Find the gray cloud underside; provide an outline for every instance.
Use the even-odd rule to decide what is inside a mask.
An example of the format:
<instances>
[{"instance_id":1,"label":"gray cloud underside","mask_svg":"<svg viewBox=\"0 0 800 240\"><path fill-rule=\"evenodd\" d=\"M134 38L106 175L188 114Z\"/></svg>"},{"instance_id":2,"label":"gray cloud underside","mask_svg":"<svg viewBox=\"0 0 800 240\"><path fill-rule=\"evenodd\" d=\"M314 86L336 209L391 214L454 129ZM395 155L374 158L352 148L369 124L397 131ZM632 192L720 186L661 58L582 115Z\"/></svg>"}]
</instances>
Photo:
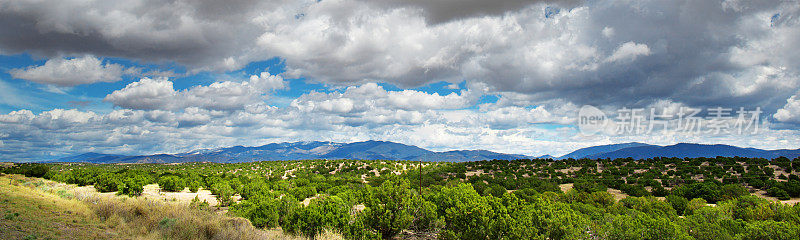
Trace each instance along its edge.
<instances>
[{"instance_id":1,"label":"gray cloud underside","mask_svg":"<svg viewBox=\"0 0 800 240\"><path fill-rule=\"evenodd\" d=\"M724 105L760 105L775 113L797 90L800 60L795 50L800 44L797 1L695 1L592 1L588 2L500 1L374 1L367 3L345 0L297 2L269 1L238 1L222 3L215 1L140 1L123 4L106 2L49 4L43 2L5 1L0 9L0 47L5 52L28 52L48 56L85 53L161 62L178 62L196 70L233 70L253 61L282 57L288 64L287 76L304 76L314 81L351 85L374 81L388 82L407 87L438 81L485 83L494 91L526 94L534 101L562 98L579 104L646 105L662 98L697 106ZM622 51L625 45L647 47L646 54Z\"/></svg>"}]
</instances>

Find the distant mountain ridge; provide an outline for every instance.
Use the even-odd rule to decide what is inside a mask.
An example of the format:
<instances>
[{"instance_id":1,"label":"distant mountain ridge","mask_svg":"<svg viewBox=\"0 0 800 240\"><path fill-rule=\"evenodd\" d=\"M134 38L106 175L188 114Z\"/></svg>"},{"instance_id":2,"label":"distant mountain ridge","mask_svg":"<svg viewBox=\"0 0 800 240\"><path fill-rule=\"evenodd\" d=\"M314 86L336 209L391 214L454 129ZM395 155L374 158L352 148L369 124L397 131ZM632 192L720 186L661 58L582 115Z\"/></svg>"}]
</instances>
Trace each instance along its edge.
<instances>
[{"instance_id":1,"label":"distant mountain ridge","mask_svg":"<svg viewBox=\"0 0 800 240\"><path fill-rule=\"evenodd\" d=\"M627 143L606 145L602 145L583 148L574 151L568 154L562 156L557 159L566 159L571 158L576 159L587 158L588 156L606 153L616 151L621 149L633 147L650 146L655 146L647 144L635 142L630 142L632 143Z\"/></svg>"},{"instance_id":2,"label":"distant mountain ridge","mask_svg":"<svg viewBox=\"0 0 800 240\"><path fill-rule=\"evenodd\" d=\"M775 150L765 150L753 148L743 148L734 146L719 144L715 144L711 145L707 144L681 143L665 146L652 145L634 142L630 143L616 144L597 146L579 149L563 156L557 159L566 159L570 158L577 159L583 158L596 159L603 159L608 158L612 159L621 158L645 159L649 158L662 157L691 158L704 157L713 158L718 156L727 157L743 157L772 159L780 157L786 157L792 159L800 156L800 149L792 150L785 149Z\"/></svg>"},{"instance_id":3,"label":"distant mountain ridge","mask_svg":"<svg viewBox=\"0 0 800 240\"><path fill-rule=\"evenodd\" d=\"M530 159L534 157L524 155L499 153L485 150L458 150L442 152L435 152L415 146L385 141L372 141L345 143L314 141L312 142L297 142L275 143L253 147L237 146L213 149L202 149L176 154L161 154L134 156L94 153L88 153L52 160L45 162L130 163L161 163L206 162L230 163L243 162L318 159L401 160L443 162L461 162L468 161ZM537 157L543 159L550 158L559 160L572 158L607 159L625 158L642 159L661 157L693 158L700 157L744 157L772 159L783 156L792 159L800 156L800 149L765 150L753 148L747 148L718 144L713 145L686 143L664 146L653 145L642 143L632 142L628 143L593 146L579 149L559 157L548 155Z\"/></svg>"},{"instance_id":4,"label":"distant mountain ridge","mask_svg":"<svg viewBox=\"0 0 800 240\"><path fill-rule=\"evenodd\" d=\"M448 161L455 162L489 160L497 159L502 160L508 160L532 158L524 155L499 153L483 150L461 150L442 152L435 152L415 146L385 141L372 141L345 143L314 141L312 142L297 142L273 143L255 147L238 146L214 149L202 149L176 154L162 154L135 156L130 156L95 153L88 153L52 160L45 162L77 162L100 163L168 163L195 162L211 162L228 163L262 161L291 160L320 159L346 159L379 160Z\"/></svg>"}]
</instances>

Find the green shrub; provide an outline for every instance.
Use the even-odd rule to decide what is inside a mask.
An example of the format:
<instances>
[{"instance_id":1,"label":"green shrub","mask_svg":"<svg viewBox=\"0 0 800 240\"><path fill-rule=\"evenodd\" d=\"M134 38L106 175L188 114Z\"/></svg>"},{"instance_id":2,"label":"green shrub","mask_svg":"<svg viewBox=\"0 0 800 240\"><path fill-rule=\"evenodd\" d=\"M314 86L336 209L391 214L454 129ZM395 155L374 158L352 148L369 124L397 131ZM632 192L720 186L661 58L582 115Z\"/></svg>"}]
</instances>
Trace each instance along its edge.
<instances>
[{"instance_id":1,"label":"green shrub","mask_svg":"<svg viewBox=\"0 0 800 240\"><path fill-rule=\"evenodd\" d=\"M290 233L299 234L312 238L318 234L324 229L331 229L342 232L350 221L350 216L349 212L350 208L343 200L335 196L322 196L322 197L312 200L309 206L299 208L292 212L288 218L286 223L283 229Z\"/></svg>"},{"instance_id":2,"label":"green shrub","mask_svg":"<svg viewBox=\"0 0 800 240\"><path fill-rule=\"evenodd\" d=\"M741 234L737 236L740 239L781 239L779 240L797 239L800 234L800 226L795 225L785 222L778 222L770 220L768 221L756 221L748 223L745 230Z\"/></svg>"},{"instance_id":3,"label":"green shrub","mask_svg":"<svg viewBox=\"0 0 800 240\"><path fill-rule=\"evenodd\" d=\"M187 183L187 187L188 187L190 192L195 193L199 190L200 184L201 186L200 182L196 181L189 181L188 185Z\"/></svg>"},{"instance_id":4,"label":"green shrub","mask_svg":"<svg viewBox=\"0 0 800 240\"><path fill-rule=\"evenodd\" d=\"M707 203L705 199L700 198L696 198L694 199L693 199L687 203L684 215L692 215L694 212L696 210L707 206Z\"/></svg>"},{"instance_id":5,"label":"green shrub","mask_svg":"<svg viewBox=\"0 0 800 240\"><path fill-rule=\"evenodd\" d=\"M402 230L408 228L414 219L412 215L413 207L412 194L410 189L408 180L399 178L390 178L385 181L378 187L369 192L365 203L366 209L364 213L366 224L378 232L385 238L389 238L393 237Z\"/></svg>"},{"instance_id":6,"label":"green shrub","mask_svg":"<svg viewBox=\"0 0 800 240\"><path fill-rule=\"evenodd\" d=\"M222 206L227 206L233 203L232 197L234 193L234 191L231 187L227 182L217 182L211 186L211 190L214 195L216 195L216 197L221 207Z\"/></svg>"},{"instance_id":7,"label":"green shrub","mask_svg":"<svg viewBox=\"0 0 800 240\"><path fill-rule=\"evenodd\" d=\"M183 180L179 177L170 175L171 176L166 176L162 177L158 180L158 184L161 189L161 190L171 192L177 192L181 191L185 188L185 184Z\"/></svg>"},{"instance_id":8,"label":"green shrub","mask_svg":"<svg viewBox=\"0 0 800 240\"><path fill-rule=\"evenodd\" d=\"M767 194L772 197L774 197L780 200L788 200L790 199L790 195L783 189L779 187L772 187L767 190Z\"/></svg>"},{"instance_id":9,"label":"green shrub","mask_svg":"<svg viewBox=\"0 0 800 240\"><path fill-rule=\"evenodd\" d=\"M117 177L112 174L103 174L98 177L95 181L95 185L94 186L97 191L102 192L114 192L119 190L118 185L122 184L121 183L121 182Z\"/></svg>"},{"instance_id":10,"label":"green shrub","mask_svg":"<svg viewBox=\"0 0 800 240\"><path fill-rule=\"evenodd\" d=\"M681 226L672 221L667 218L639 213L635 214L614 215L611 221L604 226L602 230L602 235L606 235L608 239L630 240L647 239L692 239Z\"/></svg>"},{"instance_id":11,"label":"green shrub","mask_svg":"<svg viewBox=\"0 0 800 240\"><path fill-rule=\"evenodd\" d=\"M684 215L685 210L689 202L689 200L681 196L674 195L670 195L666 197L666 200L679 215Z\"/></svg>"},{"instance_id":12,"label":"green shrub","mask_svg":"<svg viewBox=\"0 0 800 240\"><path fill-rule=\"evenodd\" d=\"M582 180L577 180L573 185L573 189L574 189L581 192L605 192L607 188L607 187L596 181Z\"/></svg>"},{"instance_id":13,"label":"green shrub","mask_svg":"<svg viewBox=\"0 0 800 240\"><path fill-rule=\"evenodd\" d=\"M122 180L122 181L118 186L119 193L130 196L138 196L142 194L144 185L146 185L147 182L145 178L140 176L133 177L129 177Z\"/></svg>"},{"instance_id":14,"label":"green shrub","mask_svg":"<svg viewBox=\"0 0 800 240\"><path fill-rule=\"evenodd\" d=\"M260 228L273 228L279 226L280 212L279 207L280 209L279 203L277 200L270 198L261 198L257 199L253 199L247 200L235 205L231 206L230 211L236 215L249 219L254 226Z\"/></svg>"}]
</instances>

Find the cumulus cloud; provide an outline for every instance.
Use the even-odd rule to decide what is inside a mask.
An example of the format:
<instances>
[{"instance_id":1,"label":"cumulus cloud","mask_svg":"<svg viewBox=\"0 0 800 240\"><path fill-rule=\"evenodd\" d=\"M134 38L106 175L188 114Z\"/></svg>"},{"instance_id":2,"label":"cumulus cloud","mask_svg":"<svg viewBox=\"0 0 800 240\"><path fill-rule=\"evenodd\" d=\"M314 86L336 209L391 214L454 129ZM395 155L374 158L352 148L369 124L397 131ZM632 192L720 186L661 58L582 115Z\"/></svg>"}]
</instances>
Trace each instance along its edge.
<instances>
[{"instance_id":1,"label":"cumulus cloud","mask_svg":"<svg viewBox=\"0 0 800 240\"><path fill-rule=\"evenodd\" d=\"M375 80L391 82L400 86L415 86L436 81L457 82L464 79L471 83L484 82L495 91L527 94L541 101L560 97L579 104L651 104L639 100L677 99L692 105L712 105L750 102L754 105L769 105L788 96L797 86L798 72L781 66L797 66L791 50L782 46L798 46L797 20L777 20L778 24L769 23L772 15L781 11L780 19L796 19L798 6L783 3L755 4L741 1L736 8L717 3L643 2L635 5L606 1L588 3L554 12L548 4L534 3L502 15L485 15L429 25L414 7L379 8L377 12L368 5L354 5L347 1L324 1L304 8L302 17L258 19L264 24L265 32L259 37L258 46L286 59L289 75L306 77L318 81L346 84L361 84ZM729 81L752 83L753 72L766 65L786 75L781 81L795 88L780 88L758 83L760 89L743 94L727 87ZM756 51L759 61L753 63L737 60L737 55ZM782 52L767 50L767 46L781 46Z\"/></svg>"},{"instance_id":2,"label":"cumulus cloud","mask_svg":"<svg viewBox=\"0 0 800 240\"><path fill-rule=\"evenodd\" d=\"M8 124L18 124L27 122L35 116L30 110L28 110L22 109L24 110L13 111L7 114L1 115L0 116L0 122Z\"/></svg>"},{"instance_id":3,"label":"cumulus cloud","mask_svg":"<svg viewBox=\"0 0 800 240\"><path fill-rule=\"evenodd\" d=\"M97 119L98 115L93 112L84 112L73 109L68 110L60 109L53 109L55 110L46 111L39 114L31 120L33 125L43 129L57 130L58 129L65 129L77 125L86 124Z\"/></svg>"},{"instance_id":4,"label":"cumulus cloud","mask_svg":"<svg viewBox=\"0 0 800 240\"><path fill-rule=\"evenodd\" d=\"M387 91L382 87L374 83L368 83L360 86L347 87L343 92L333 92L329 93L317 92L313 92L303 95L292 101L291 106L306 111L322 110L323 111L343 114L364 112L376 108L382 108L423 111L431 109L454 109L465 108L475 103L481 94L468 90L463 90L459 93L452 93L445 95L440 95L436 93L431 94L415 90Z\"/></svg>"},{"instance_id":5,"label":"cumulus cloud","mask_svg":"<svg viewBox=\"0 0 800 240\"><path fill-rule=\"evenodd\" d=\"M358 108L364 101L344 93L384 94L380 101L388 103L389 95L398 94L402 91L387 91L377 86L361 86L360 89L347 89L340 94L315 99L314 105L346 99L354 103L339 110L335 107L302 108L311 105L307 96L301 96L297 106L277 107L254 103L233 111L221 111L193 106L178 110L153 110L119 109L103 114L86 111L57 109L36 114L25 109L0 115L0 140L4 142L3 156L14 161L48 159L51 153L55 156L92 151L126 154L176 153L202 148L228 147L235 145L255 146L273 142L310 140L326 140L348 142L373 139L395 141L441 151L457 149L483 149L536 156L546 154L559 155L578 148L604 143L635 141L662 144L681 142L721 143L768 148L793 147L798 143L783 141L799 134L796 130L776 131L764 128L761 133L743 138L735 136L711 139L688 135L652 136L599 136L595 138L575 138L576 130L568 127L551 128L554 125L568 124L573 117L571 110L557 109L543 106L531 107L508 106L501 102L483 105L479 108L432 109L423 107L402 109L401 105L377 104L364 108ZM680 104L661 101L657 106L672 107ZM432 98L437 95L428 93Z\"/></svg>"},{"instance_id":6,"label":"cumulus cloud","mask_svg":"<svg viewBox=\"0 0 800 240\"><path fill-rule=\"evenodd\" d=\"M12 77L45 84L50 84L60 86L71 86L101 82L113 82L121 80L122 74L133 74L137 69L127 68L119 64L107 63L103 64L102 60L94 56L87 55L82 57L68 59L66 58L56 58L47 60L44 65L13 69L9 71Z\"/></svg>"},{"instance_id":7,"label":"cumulus cloud","mask_svg":"<svg viewBox=\"0 0 800 240\"><path fill-rule=\"evenodd\" d=\"M787 103L772 116L778 121L785 122L796 123L800 123L800 93L787 99Z\"/></svg>"},{"instance_id":8,"label":"cumulus cloud","mask_svg":"<svg viewBox=\"0 0 800 240\"><path fill-rule=\"evenodd\" d=\"M175 90L172 82L165 78L143 78L139 81L128 84L125 88L115 91L105 97L104 101L110 102L116 106L129 109L152 110L158 109L163 110L170 110L183 109L189 107L196 107L214 110L231 110L240 109L249 104L256 104L263 101L268 93L276 89L282 89L286 86L282 77L273 75L263 71L260 75L252 75L248 81L237 82L229 81L215 82L207 86L197 86L184 90Z\"/></svg>"},{"instance_id":9,"label":"cumulus cloud","mask_svg":"<svg viewBox=\"0 0 800 240\"><path fill-rule=\"evenodd\" d=\"M80 54L87 53L98 55L130 58L158 62L167 60L189 65L196 69L215 69L232 70L241 66L251 60L243 60L257 34L253 29L255 25L247 19L259 14L259 9L268 9L274 2L245 0L227 1L223 4L213 1L179 1L137 0L127 1L123 4L107 2L83 1L65 1L55 4L39 1L26 0L22 1L0 1L0 25L4 26L0 31L0 49L7 53L27 52L47 56L57 56L63 54Z\"/></svg>"},{"instance_id":10,"label":"cumulus cloud","mask_svg":"<svg viewBox=\"0 0 800 240\"><path fill-rule=\"evenodd\" d=\"M560 97L577 104L648 104L639 100L674 99L692 105L738 104L747 102L774 110L798 88L798 56L791 51L800 47L800 35L797 30L799 8L796 2L773 1L761 3L744 1L704 2L646 1L635 4L611 1L495 1L490 4L480 1L364 1L352 0L311 1L259 1L245 0L228 2L222 7L212 1L176 1L137 0L124 4L91 4L80 1L67 1L57 6L39 1L4 1L0 13L4 34L0 34L0 48L5 52L27 52L48 56L59 54L89 54L120 57L155 62L176 62L190 68L190 72L209 70L235 70L251 62L278 57L284 59L287 66L286 77L305 77L311 81L351 86L372 82L387 82L402 87L414 87L438 81L484 83L493 91L527 94L541 102ZM730 83L746 86L750 91L729 88ZM751 78L764 75L765 80L754 84ZM777 87L763 82L782 82Z\"/></svg>"},{"instance_id":11,"label":"cumulus cloud","mask_svg":"<svg viewBox=\"0 0 800 240\"><path fill-rule=\"evenodd\" d=\"M148 78L144 78L139 81L128 84L124 89L117 90L106 96L104 100L112 103L117 106L132 109L171 109L177 94L173 87L173 83L165 78L158 78L154 79Z\"/></svg>"},{"instance_id":12,"label":"cumulus cloud","mask_svg":"<svg viewBox=\"0 0 800 240\"><path fill-rule=\"evenodd\" d=\"M645 56L650 55L650 50L648 46L644 44L639 44L632 42L626 42L614 51L612 55L607 58L606 61L613 62L624 60L632 60L639 56ZM604 35L606 34L604 29Z\"/></svg>"}]
</instances>

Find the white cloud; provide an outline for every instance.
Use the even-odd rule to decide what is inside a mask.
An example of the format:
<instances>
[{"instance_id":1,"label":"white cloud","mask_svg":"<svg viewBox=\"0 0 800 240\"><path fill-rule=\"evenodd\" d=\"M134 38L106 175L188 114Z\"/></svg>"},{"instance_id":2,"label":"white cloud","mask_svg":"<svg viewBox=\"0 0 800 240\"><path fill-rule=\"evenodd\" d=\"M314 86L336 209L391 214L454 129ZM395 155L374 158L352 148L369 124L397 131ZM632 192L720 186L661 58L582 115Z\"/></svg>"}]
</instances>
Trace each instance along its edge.
<instances>
[{"instance_id":1,"label":"white cloud","mask_svg":"<svg viewBox=\"0 0 800 240\"><path fill-rule=\"evenodd\" d=\"M614 29L614 28L606 26L607 27L604 27L602 31L602 35L607 38L611 38L613 37L615 32Z\"/></svg>"},{"instance_id":2,"label":"white cloud","mask_svg":"<svg viewBox=\"0 0 800 240\"><path fill-rule=\"evenodd\" d=\"M615 50L613 54L606 59L606 61L611 62L621 61L626 60L633 60L640 56L646 56L650 55L650 48L645 44L638 44L634 42L625 42L620 47ZM605 29L604 32L605 35Z\"/></svg>"},{"instance_id":3,"label":"white cloud","mask_svg":"<svg viewBox=\"0 0 800 240\"><path fill-rule=\"evenodd\" d=\"M122 74L131 74L130 70L125 68L121 64L105 63L104 65L102 60L91 55L87 55L82 57L69 59L63 58L56 58L47 60L44 65L24 68L13 69L9 71L12 77L27 80L44 84L50 84L60 86L71 86L101 82L113 82L121 80Z\"/></svg>"},{"instance_id":4,"label":"white cloud","mask_svg":"<svg viewBox=\"0 0 800 240\"><path fill-rule=\"evenodd\" d=\"M98 115L90 111L88 112L84 112L73 109L66 110L62 109L53 109L55 110L46 111L39 114L31 120L31 124L39 128L44 129L56 130L61 129L65 129L70 127L89 123L93 121L97 120Z\"/></svg>"},{"instance_id":5,"label":"white cloud","mask_svg":"<svg viewBox=\"0 0 800 240\"><path fill-rule=\"evenodd\" d=\"M112 103L117 106L130 109L171 109L176 104L175 100L177 93L173 87L173 83L165 78L158 78L154 79L148 78L144 78L138 81L128 84L124 89L117 90L106 96L104 100Z\"/></svg>"},{"instance_id":6,"label":"white cloud","mask_svg":"<svg viewBox=\"0 0 800 240\"><path fill-rule=\"evenodd\" d=\"M197 107L214 110L230 110L241 109L247 105L262 103L268 93L273 90L285 88L284 80L279 76L271 75L265 71L258 75L252 75L248 81L237 82L229 81L215 82L207 86L197 86L184 90L175 90L172 82L165 78L145 78L127 85L124 89L117 90L106 96L104 100L112 103L116 106L129 109L152 110L156 109L165 110L177 110L189 107Z\"/></svg>"},{"instance_id":7,"label":"white cloud","mask_svg":"<svg viewBox=\"0 0 800 240\"><path fill-rule=\"evenodd\" d=\"M772 116L777 120L783 122L787 122L800 124L800 93L796 94L798 95L794 95L787 100L786 104Z\"/></svg>"},{"instance_id":8,"label":"white cloud","mask_svg":"<svg viewBox=\"0 0 800 240\"><path fill-rule=\"evenodd\" d=\"M34 118L35 115L29 110L21 109L23 110L13 111L4 115L0 115L0 122L10 124L16 124L25 123Z\"/></svg>"},{"instance_id":9,"label":"white cloud","mask_svg":"<svg viewBox=\"0 0 800 240\"><path fill-rule=\"evenodd\" d=\"M468 107L474 104L481 95L474 90L463 90L458 93L451 93L443 96L436 93L428 93L414 90L388 91L374 83L368 83L360 86L347 87L343 92L332 92L328 93L318 92L312 92L301 96L291 102L290 106L304 112L323 112L346 117L361 116L360 120L351 120L351 123L360 123L364 121L386 123L390 119L402 118L408 120L419 117L417 112L425 112L430 110L459 109Z\"/></svg>"}]
</instances>

